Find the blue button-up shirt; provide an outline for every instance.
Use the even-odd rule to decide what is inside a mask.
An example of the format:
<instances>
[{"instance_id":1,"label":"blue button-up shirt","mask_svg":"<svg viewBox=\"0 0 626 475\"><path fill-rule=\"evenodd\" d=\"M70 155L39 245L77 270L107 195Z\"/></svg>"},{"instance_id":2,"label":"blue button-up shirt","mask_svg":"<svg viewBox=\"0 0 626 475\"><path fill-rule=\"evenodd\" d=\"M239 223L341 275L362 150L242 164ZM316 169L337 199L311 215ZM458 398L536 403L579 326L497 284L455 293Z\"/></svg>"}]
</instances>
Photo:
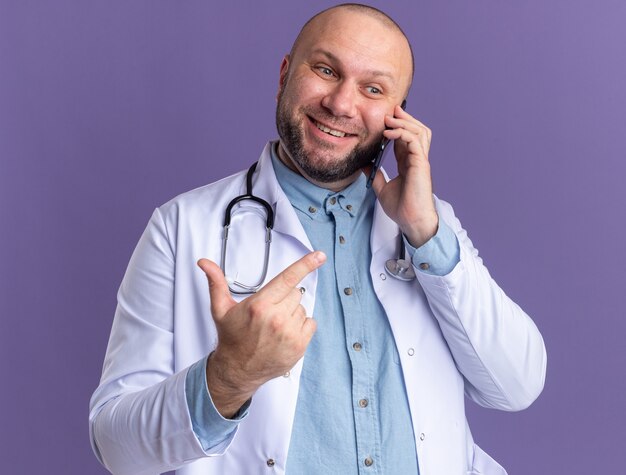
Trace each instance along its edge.
<instances>
[{"instance_id":1,"label":"blue button-up shirt","mask_svg":"<svg viewBox=\"0 0 626 475\"><path fill-rule=\"evenodd\" d=\"M291 202L314 249L324 251L328 261L319 269L314 314L317 324L317 331L306 351L300 382L296 412L287 463L288 473L299 474L339 473L344 474L394 473L418 474L414 437L398 353L386 315L374 292L369 269L371 258L369 242L375 203L375 193L365 188L365 177L361 176L344 190L335 192L315 186L280 162L273 147L272 160L278 181ZM205 373L206 358L193 365L187 376L187 398L194 429L202 445L207 448L225 440L246 413L246 405L233 420L223 419L215 409L206 390ZM421 271L445 276L459 260L458 244L453 233L442 221L436 236L418 250L407 246L414 264L429 263L429 268Z\"/></svg>"}]
</instances>

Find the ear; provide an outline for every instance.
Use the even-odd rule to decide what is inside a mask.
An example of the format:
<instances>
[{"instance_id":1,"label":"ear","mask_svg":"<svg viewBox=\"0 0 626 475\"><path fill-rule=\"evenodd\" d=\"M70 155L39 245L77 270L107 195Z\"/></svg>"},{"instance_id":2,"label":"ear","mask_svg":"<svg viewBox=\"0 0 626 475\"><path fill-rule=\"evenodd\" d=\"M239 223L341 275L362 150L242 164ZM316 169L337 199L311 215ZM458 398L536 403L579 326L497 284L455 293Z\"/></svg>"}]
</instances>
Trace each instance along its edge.
<instances>
[{"instance_id":1,"label":"ear","mask_svg":"<svg viewBox=\"0 0 626 475\"><path fill-rule=\"evenodd\" d=\"M284 57L281 63L279 77L279 86L276 98L277 100L280 92L283 88L286 81L288 70L289 70L290 58L289 54L284 56Z\"/></svg>"}]
</instances>

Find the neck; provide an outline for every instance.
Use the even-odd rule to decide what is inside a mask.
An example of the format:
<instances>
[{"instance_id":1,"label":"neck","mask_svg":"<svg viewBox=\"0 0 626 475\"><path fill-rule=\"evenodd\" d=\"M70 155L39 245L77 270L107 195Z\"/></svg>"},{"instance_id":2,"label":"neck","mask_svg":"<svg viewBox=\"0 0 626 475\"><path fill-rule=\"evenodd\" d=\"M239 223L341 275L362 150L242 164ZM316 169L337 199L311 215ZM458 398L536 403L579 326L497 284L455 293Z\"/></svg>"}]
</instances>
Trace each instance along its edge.
<instances>
[{"instance_id":1,"label":"neck","mask_svg":"<svg viewBox=\"0 0 626 475\"><path fill-rule=\"evenodd\" d=\"M317 186L323 188L336 192L343 190L357 179L362 172L359 170L352 175L344 179L333 182L320 182L307 175L291 157L284 147L281 141L279 141L277 149L278 157L284 165L294 172L302 176L307 180Z\"/></svg>"}]
</instances>

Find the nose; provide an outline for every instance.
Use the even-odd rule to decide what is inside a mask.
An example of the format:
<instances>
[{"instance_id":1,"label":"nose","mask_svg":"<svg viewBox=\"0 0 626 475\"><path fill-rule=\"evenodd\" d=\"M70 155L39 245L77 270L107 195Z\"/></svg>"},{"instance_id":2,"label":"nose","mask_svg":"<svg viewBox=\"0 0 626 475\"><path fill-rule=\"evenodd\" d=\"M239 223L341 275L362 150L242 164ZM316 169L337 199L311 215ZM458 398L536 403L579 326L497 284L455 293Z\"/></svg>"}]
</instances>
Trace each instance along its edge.
<instances>
[{"instance_id":1,"label":"nose","mask_svg":"<svg viewBox=\"0 0 626 475\"><path fill-rule=\"evenodd\" d=\"M341 117L346 117L353 118L356 114L356 102L355 89L347 82L339 82L334 84L332 88L326 93L321 102L322 106L329 110L334 116Z\"/></svg>"}]
</instances>

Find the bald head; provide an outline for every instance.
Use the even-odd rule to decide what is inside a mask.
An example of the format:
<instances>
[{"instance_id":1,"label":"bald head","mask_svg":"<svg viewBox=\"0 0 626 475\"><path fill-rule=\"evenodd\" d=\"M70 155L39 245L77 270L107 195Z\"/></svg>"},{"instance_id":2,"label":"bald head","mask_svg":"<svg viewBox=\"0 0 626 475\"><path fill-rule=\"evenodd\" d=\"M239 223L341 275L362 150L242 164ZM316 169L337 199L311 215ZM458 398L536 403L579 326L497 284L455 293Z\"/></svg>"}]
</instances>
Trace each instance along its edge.
<instances>
[{"instance_id":1,"label":"bald head","mask_svg":"<svg viewBox=\"0 0 626 475\"><path fill-rule=\"evenodd\" d=\"M292 46L290 53L291 58L295 54L297 49L307 36L318 30L326 23L337 13L345 13L357 15L364 15L376 21L387 29L390 34L396 35L400 35L404 40L408 54L406 59L410 64L410 76L409 87L414 75L414 57L412 47L406 35L399 25L390 17L385 13L378 9L370 6L356 3L346 3L334 6L317 13L304 24Z\"/></svg>"}]
</instances>

